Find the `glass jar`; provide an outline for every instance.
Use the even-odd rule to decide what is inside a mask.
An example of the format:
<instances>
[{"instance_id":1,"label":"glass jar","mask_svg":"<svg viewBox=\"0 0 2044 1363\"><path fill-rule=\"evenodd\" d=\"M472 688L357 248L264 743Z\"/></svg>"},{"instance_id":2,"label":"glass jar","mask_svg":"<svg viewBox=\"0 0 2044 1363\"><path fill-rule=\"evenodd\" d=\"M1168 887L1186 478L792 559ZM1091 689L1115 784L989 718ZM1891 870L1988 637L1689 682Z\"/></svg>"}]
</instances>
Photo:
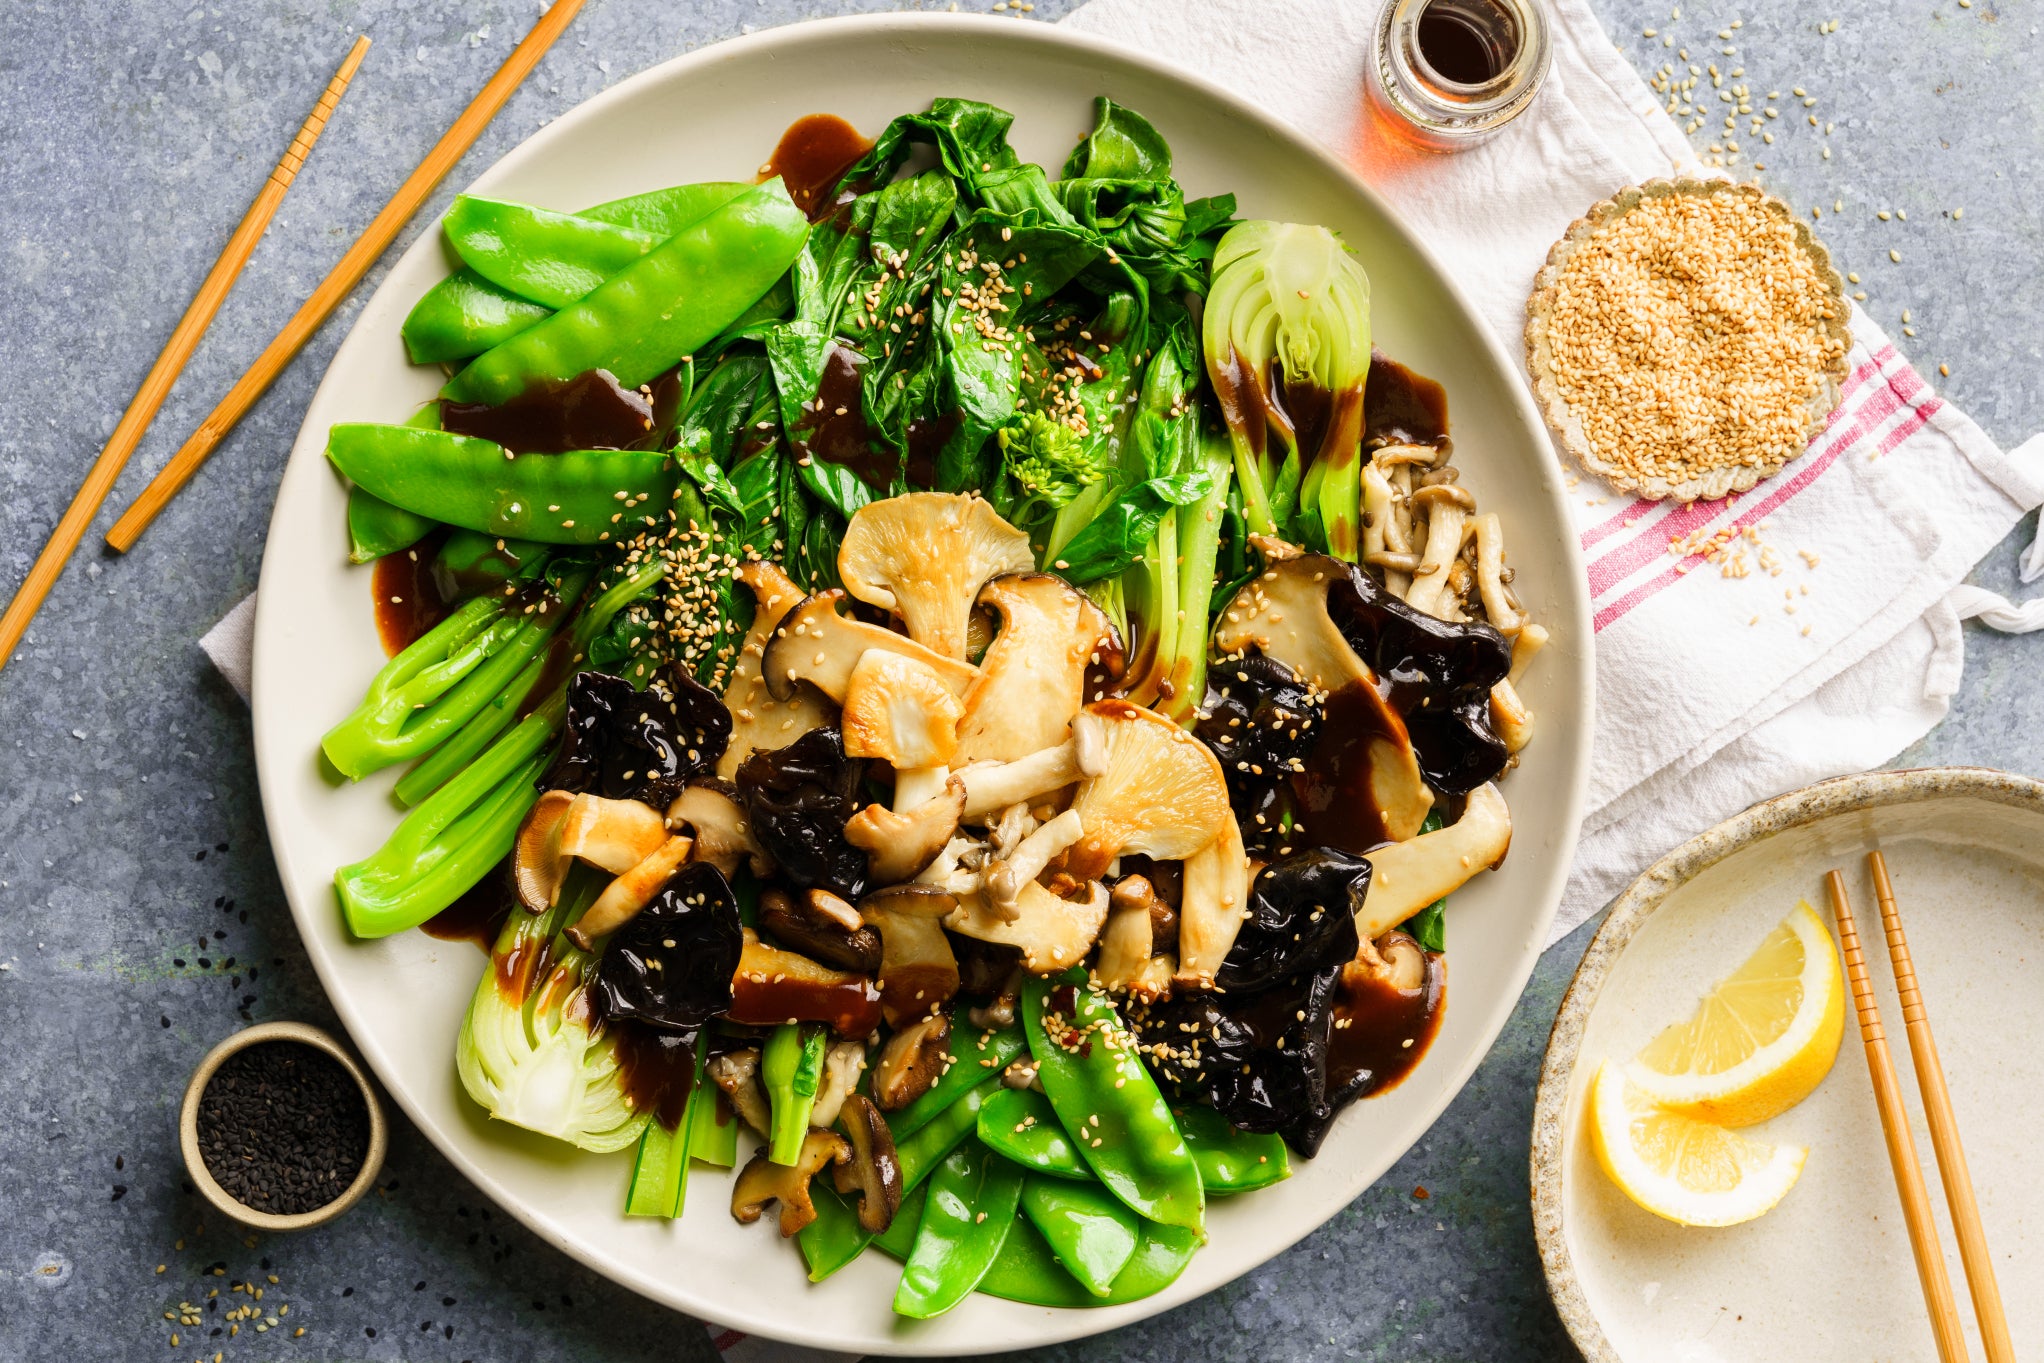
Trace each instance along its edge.
<instances>
[{"instance_id":1,"label":"glass jar","mask_svg":"<svg viewBox=\"0 0 2044 1363\"><path fill-rule=\"evenodd\" d=\"M1367 77L1370 97L1390 127L1413 143L1430 151L1456 151L1483 142L1532 104L1552 63L1549 24L1541 0L1387 0L1373 40Z\"/></svg>"}]
</instances>

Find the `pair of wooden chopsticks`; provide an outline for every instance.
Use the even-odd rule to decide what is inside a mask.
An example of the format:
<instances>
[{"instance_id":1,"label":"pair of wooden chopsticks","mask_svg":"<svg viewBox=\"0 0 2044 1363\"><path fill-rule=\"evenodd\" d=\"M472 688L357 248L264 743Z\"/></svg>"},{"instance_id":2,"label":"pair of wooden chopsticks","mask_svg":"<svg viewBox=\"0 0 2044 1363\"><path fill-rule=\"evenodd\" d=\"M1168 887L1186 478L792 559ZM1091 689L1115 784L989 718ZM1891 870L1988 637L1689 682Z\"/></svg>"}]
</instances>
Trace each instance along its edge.
<instances>
[{"instance_id":1,"label":"pair of wooden chopsticks","mask_svg":"<svg viewBox=\"0 0 2044 1363\"><path fill-rule=\"evenodd\" d=\"M1883 854L1876 850L1867 859L1881 913L1915 1071L1975 1313L1989 1363L2015 1363L2012 1343L1955 1117ZM1968 1356L1963 1331L1895 1068L1889 1051L1843 878L1833 869L1827 881L1891 1163L1941 1362L1964 1363Z\"/></svg>"},{"instance_id":2,"label":"pair of wooden chopsticks","mask_svg":"<svg viewBox=\"0 0 2044 1363\"><path fill-rule=\"evenodd\" d=\"M269 345L106 535L113 549L125 552L265 391L359 281L573 19L585 0L556 0ZM235 282L364 57L370 40L362 35L355 44L213 266L0 620L0 667L4 667Z\"/></svg>"}]
</instances>

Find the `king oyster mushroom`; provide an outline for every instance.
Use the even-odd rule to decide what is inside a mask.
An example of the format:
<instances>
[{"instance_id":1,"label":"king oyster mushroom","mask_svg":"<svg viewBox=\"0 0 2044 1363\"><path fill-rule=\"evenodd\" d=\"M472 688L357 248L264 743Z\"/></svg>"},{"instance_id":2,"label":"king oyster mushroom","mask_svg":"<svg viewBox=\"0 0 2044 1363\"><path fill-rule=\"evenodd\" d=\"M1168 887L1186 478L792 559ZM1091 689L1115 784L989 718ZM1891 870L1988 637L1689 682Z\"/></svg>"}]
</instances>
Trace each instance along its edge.
<instances>
[{"instance_id":1,"label":"king oyster mushroom","mask_svg":"<svg viewBox=\"0 0 2044 1363\"><path fill-rule=\"evenodd\" d=\"M800 683L808 682L835 702L843 703L853 671L867 652L877 649L917 661L929 667L955 696L963 696L978 675L972 664L937 653L912 639L882 627L839 614L839 608L847 596L841 589L831 589L807 598L786 613L768 641L760 661L768 693L781 700L791 696Z\"/></svg>"},{"instance_id":2,"label":"king oyster mushroom","mask_svg":"<svg viewBox=\"0 0 2044 1363\"><path fill-rule=\"evenodd\" d=\"M845 586L858 600L899 614L911 638L946 658L962 661L967 657L968 618L983 584L999 574L1032 571L1035 565L1026 534L1005 522L987 501L972 494L918 492L869 503L852 516L838 551L838 569Z\"/></svg>"},{"instance_id":3,"label":"king oyster mushroom","mask_svg":"<svg viewBox=\"0 0 2044 1363\"><path fill-rule=\"evenodd\" d=\"M634 800L612 800L591 794L573 794L559 790L543 793L522 824L513 848L513 876L522 904L536 913L554 905L570 864L579 859L622 878L658 854L686 853L689 841L685 837L679 850L671 847L666 822L654 808ZM646 892L649 897L660 888L656 882ZM653 874L650 866L641 879Z\"/></svg>"},{"instance_id":4,"label":"king oyster mushroom","mask_svg":"<svg viewBox=\"0 0 2044 1363\"><path fill-rule=\"evenodd\" d=\"M804 599L804 593L775 563L755 558L738 566L731 575L750 589L756 602L753 620L734 664L722 698L734 721L729 744L715 767L718 779L730 781L745 758L755 750L781 748L830 721L829 706L812 687L798 685L779 697L768 691L759 665L773 632L785 615Z\"/></svg>"},{"instance_id":5,"label":"king oyster mushroom","mask_svg":"<svg viewBox=\"0 0 2044 1363\"><path fill-rule=\"evenodd\" d=\"M1336 578L1351 571L1348 564L1322 555L1299 555L1293 547L1262 537L1253 537L1265 560L1265 569L1237 592L1224 610L1214 637L1216 646L1225 653L1237 653L1252 647L1292 668L1305 683L1331 693L1353 684L1371 709L1370 785L1387 836L1399 842L1416 836L1434 799L1421 774L1403 719L1383 699L1371 669L1346 641L1327 610L1327 592Z\"/></svg>"},{"instance_id":6,"label":"king oyster mushroom","mask_svg":"<svg viewBox=\"0 0 2044 1363\"><path fill-rule=\"evenodd\" d=\"M882 1013L891 1026L898 1027L940 1009L957 992L960 978L957 959L939 921L958 903L952 894L935 887L910 883L889 886L868 895L858 906L864 922L880 933L883 956L879 980Z\"/></svg>"},{"instance_id":7,"label":"king oyster mushroom","mask_svg":"<svg viewBox=\"0 0 2044 1363\"><path fill-rule=\"evenodd\" d=\"M1089 704L1073 722L1075 735L1092 727L1103 755L1098 773L1081 783L1070 807L1085 831L1067 853L1065 871L1077 881L1096 879L1123 853L1142 853L1158 860L1181 860L1212 843L1229 811L1229 797L1220 767L1211 750L1166 717L1124 701L1111 699Z\"/></svg>"},{"instance_id":8,"label":"king oyster mushroom","mask_svg":"<svg viewBox=\"0 0 2044 1363\"><path fill-rule=\"evenodd\" d=\"M1198 987L1209 987L1234 943L1248 912L1248 896L1252 877L1238 822L1230 810L1211 844L1185 860L1178 924L1177 981Z\"/></svg>"},{"instance_id":9,"label":"king oyster mushroom","mask_svg":"<svg viewBox=\"0 0 2044 1363\"><path fill-rule=\"evenodd\" d=\"M1109 619L1081 592L1056 576L1031 572L998 577L981 589L979 601L999 614L1002 625L979 664L979 676L964 698L964 715L957 728L957 766L980 761L1010 762L1055 745L1067 738L1070 721L1083 705L1087 669L1104 656L1119 653L1119 645Z\"/></svg>"},{"instance_id":10,"label":"king oyster mushroom","mask_svg":"<svg viewBox=\"0 0 2044 1363\"><path fill-rule=\"evenodd\" d=\"M1454 891L1478 872L1496 867L1503 859L1510 845L1511 821L1507 804L1495 785L1487 783L1468 793L1461 817L1454 823L1403 842L1391 843L1365 855L1373 868L1367 897L1357 917L1357 929L1364 938L1376 938L1430 904Z\"/></svg>"},{"instance_id":11,"label":"king oyster mushroom","mask_svg":"<svg viewBox=\"0 0 2044 1363\"><path fill-rule=\"evenodd\" d=\"M672 835L635 865L618 875L576 922L567 929L568 936L585 951L597 939L617 930L636 915L658 894L689 854L693 840L686 835Z\"/></svg>"},{"instance_id":12,"label":"king oyster mushroom","mask_svg":"<svg viewBox=\"0 0 2044 1363\"><path fill-rule=\"evenodd\" d=\"M881 1021L880 994L872 978L863 973L833 969L799 953L765 944L751 927L742 929L742 952L732 980L732 1002L725 1015L730 1021L748 1026L771 1026L792 1020L826 1022L841 1036L864 1037Z\"/></svg>"}]
</instances>

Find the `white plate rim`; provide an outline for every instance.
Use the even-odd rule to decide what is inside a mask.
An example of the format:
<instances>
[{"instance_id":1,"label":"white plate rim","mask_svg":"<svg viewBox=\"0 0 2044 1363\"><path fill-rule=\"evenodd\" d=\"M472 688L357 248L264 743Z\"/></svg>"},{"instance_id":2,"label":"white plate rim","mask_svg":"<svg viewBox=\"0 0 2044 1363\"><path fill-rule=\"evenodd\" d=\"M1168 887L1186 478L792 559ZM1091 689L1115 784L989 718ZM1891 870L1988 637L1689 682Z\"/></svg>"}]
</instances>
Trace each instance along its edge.
<instances>
[{"instance_id":1,"label":"white plate rim","mask_svg":"<svg viewBox=\"0 0 2044 1363\"><path fill-rule=\"evenodd\" d=\"M1195 91L1222 116L1242 121L1306 158L1360 201L1422 261L1480 341L1483 365L1502 375L1528 439L1554 468L1560 461L1519 368L1452 274L1374 189L1328 151L1270 113L1178 66L1113 42L1057 26L1004 22L985 15L901 13L808 20L718 42L654 65L606 89L541 126L470 182L481 187L542 152L550 134L597 118L644 87L684 78L697 69L771 49L826 45L841 38L968 32L989 43L1033 43L1072 51ZM337 983L335 950L313 924L334 909L326 895L312 902L293 892L299 870L278 832L282 811L272 804L270 773L305 755L287 746L279 723L266 723L265 626L287 607L273 586L268 542L259 582L251 697L256 761L265 817L286 897L320 983L356 1048L406 1116L482 1193L544 1241L612 1280L675 1310L761 1336L842 1353L848 1342L798 1314L737 1318L714 1302L692 1298L626 1263L586 1249L482 1169L463 1150L461 1133L441 1125L404 1087L389 1083L391 1067L376 1044L365 1044L361 1018ZM1543 725L1583 734L1575 760L1553 785L1563 832L1529 900L1535 905L1514 964L1518 987L1486 1001L1477 1033L1481 1039L1443 1078L1440 1097L1400 1144L1385 1147L1374 1172L1352 1174L1320 1218L1297 1223L1262 1257L1243 1257L1212 1290L1269 1261L1333 1217L1418 1140L1459 1093L1496 1041L1546 943L1577 844L1590 775L1589 744L1595 693L1594 638L1580 544L1570 528L1558 548L1571 580L1556 585L1554 633L1576 656L1584 684L1543 711ZM1063 1342L1131 1324L1187 1300L1166 1292L1112 1309L1026 1309L1015 1314L1016 1335L990 1345L1001 1350ZM912 1338L874 1342L876 1351L902 1356L950 1351ZM306 424L297 434L290 461L318 457L325 440ZM1543 510L1559 526L1572 526L1558 479ZM405 252L438 248L430 231ZM318 408L332 371L317 388L307 413ZM332 868L320 868L316 881L328 882Z\"/></svg>"},{"instance_id":2,"label":"white plate rim","mask_svg":"<svg viewBox=\"0 0 2044 1363\"><path fill-rule=\"evenodd\" d=\"M1531 1197L1536 1241L1549 1291L1563 1324L1588 1363L1641 1363L1625 1359L1610 1342L1585 1292L1568 1245L1562 1193L1570 1091L1584 1036L1601 991L1635 935L1670 896L1706 871L1770 837L1859 811L1953 799L1980 800L2044 815L2044 782L1987 767L1934 767L1870 772L1833 778L1759 802L1671 850L1641 874L1616 901L1578 965L1552 1027L1538 1085L1530 1151Z\"/></svg>"}]
</instances>

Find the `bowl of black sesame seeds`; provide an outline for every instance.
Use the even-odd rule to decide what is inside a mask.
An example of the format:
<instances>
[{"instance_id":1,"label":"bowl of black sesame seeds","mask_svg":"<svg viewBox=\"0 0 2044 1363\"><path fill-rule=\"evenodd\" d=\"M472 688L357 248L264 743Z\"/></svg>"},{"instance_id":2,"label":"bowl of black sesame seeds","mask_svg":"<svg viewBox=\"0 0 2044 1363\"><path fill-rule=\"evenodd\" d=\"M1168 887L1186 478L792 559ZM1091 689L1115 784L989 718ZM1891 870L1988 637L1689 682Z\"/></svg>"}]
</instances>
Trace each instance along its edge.
<instances>
[{"instance_id":1,"label":"bowl of black sesame seeds","mask_svg":"<svg viewBox=\"0 0 2044 1363\"><path fill-rule=\"evenodd\" d=\"M302 1023L278 1022L257 1025L229 1036L210 1051L192 1075L180 1112L180 1144L194 1186L221 1212L253 1228L276 1231L303 1229L325 1223L348 1209L374 1184L388 1145L385 1118L367 1076L339 1042L320 1029Z\"/></svg>"}]
</instances>

